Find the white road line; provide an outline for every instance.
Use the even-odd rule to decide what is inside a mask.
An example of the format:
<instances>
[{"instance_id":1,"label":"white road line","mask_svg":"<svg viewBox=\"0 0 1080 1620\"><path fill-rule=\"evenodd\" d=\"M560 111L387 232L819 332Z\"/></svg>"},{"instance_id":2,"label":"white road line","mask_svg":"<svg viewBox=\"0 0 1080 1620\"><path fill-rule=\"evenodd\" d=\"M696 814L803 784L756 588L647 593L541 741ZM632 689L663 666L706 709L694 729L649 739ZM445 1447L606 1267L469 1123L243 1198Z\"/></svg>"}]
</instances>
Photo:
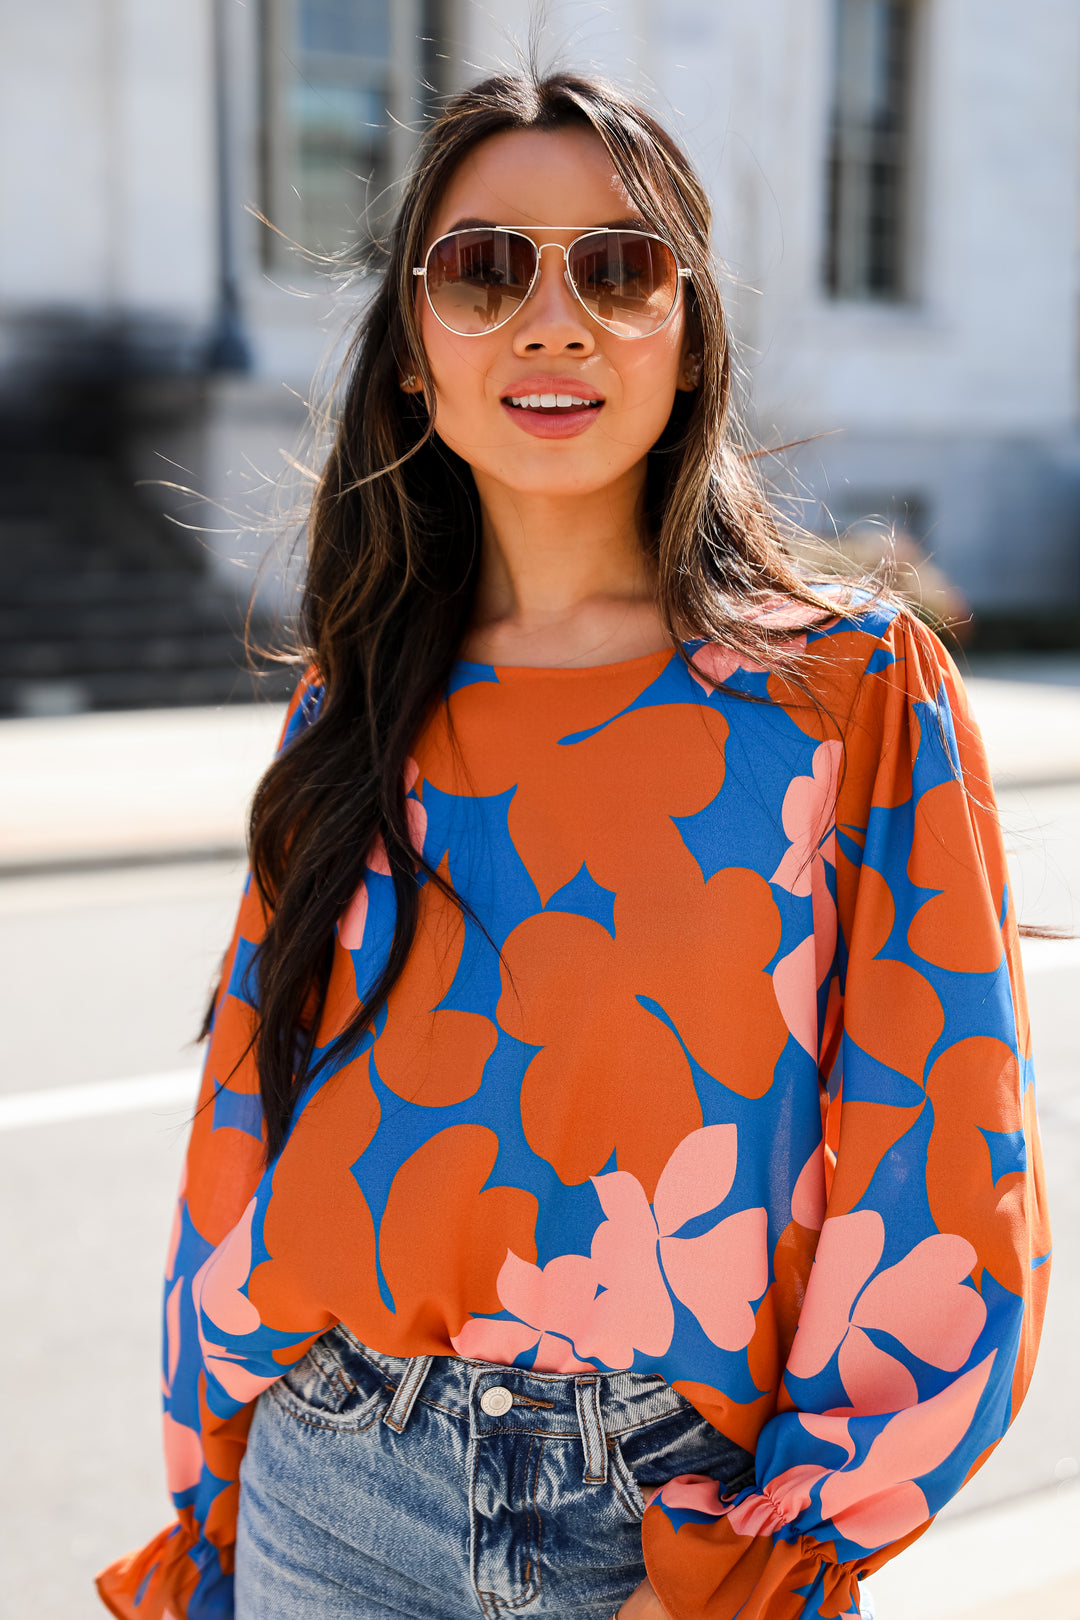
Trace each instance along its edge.
<instances>
[{"instance_id":1,"label":"white road line","mask_svg":"<svg viewBox=\"0 0 1080 1620\"><path fill-rule=\"evenodd\" d=\"M199 1072L196 1068L145 1076L22 1092L0 1097L0 1131L159 1107L193 1107L197 1095Z\"/></svg>"}]
</instances>

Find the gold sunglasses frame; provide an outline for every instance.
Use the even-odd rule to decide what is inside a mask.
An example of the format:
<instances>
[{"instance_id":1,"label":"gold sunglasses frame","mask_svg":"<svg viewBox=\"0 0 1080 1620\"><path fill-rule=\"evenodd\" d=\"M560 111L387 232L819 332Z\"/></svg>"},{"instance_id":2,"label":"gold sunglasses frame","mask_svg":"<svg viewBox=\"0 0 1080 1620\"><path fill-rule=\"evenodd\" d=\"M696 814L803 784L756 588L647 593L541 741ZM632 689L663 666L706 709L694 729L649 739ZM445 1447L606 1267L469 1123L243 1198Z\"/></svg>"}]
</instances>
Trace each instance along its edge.
<instances>
[{"instance_id":1,"label":"gold sunglasses frame","mask_svg":"<svg viewBox=\"0 0 1080 1620\"><path fill-rule=\"evenodd\" d=\"M671 318L678 303L678 288L681 281L693 277L691 268L679 266L674 249L663 237L654 232L612 227L593 227L580 233L567 245L550 242L537 243L524 231L513 227L491 226L467 226L444 233L430 244L423 264L412 268L413 277L423 278L427 304L433 316L444 329L459 337L486 337L511 322L535 292L541 273L543 250L554 247L563 254L564 264L563 277L572 295L590 318L605 331L626 341L636 341L654 336L661 331ZM469 333L459 332L442 319L434 305L427 279L429 259L440 243L456 236L476 233L485 230L522 238L536 251L536 266L525 295L509 315L483 332ZM633 236L658 242L671 252L677 271L676 287L671 306L663 320L652 331L632 334L618 332L591 311L575 285L569 269L569 253L582 241L589 237L608 233ZM579 227L548 225L541 229L568 231Z\"/></svg>"}]
</instances>

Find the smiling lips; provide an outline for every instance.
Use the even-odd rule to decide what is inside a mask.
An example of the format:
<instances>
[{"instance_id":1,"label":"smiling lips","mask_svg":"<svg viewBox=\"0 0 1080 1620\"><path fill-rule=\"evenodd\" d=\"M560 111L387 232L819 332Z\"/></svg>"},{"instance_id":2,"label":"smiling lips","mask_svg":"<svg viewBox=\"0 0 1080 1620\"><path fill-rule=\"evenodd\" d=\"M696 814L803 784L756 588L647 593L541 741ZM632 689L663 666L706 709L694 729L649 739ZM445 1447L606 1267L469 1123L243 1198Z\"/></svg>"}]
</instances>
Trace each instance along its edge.
<instances>
[{"instance_id":1,"label":"smiling lips","mask_svg":"<svg viewBox=\"0 0 1080 1620\"><path fill-rule=\"evenodd\" d=\"M604 399L596 390L571 378L536 376L523 379L504 390L501 401L503 407L520 428L534 436L548 438L573 437L587 429L603 407Z\"/></svg>"}]
</instances>

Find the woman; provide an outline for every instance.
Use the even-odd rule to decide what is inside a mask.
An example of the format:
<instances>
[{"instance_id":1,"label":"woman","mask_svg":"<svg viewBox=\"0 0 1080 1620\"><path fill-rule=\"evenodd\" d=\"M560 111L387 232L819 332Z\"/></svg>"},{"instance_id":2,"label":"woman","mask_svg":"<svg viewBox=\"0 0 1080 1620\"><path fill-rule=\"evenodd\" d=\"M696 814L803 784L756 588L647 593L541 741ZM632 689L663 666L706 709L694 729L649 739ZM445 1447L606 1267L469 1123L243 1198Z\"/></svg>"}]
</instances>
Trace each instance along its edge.
<instances>
[{"instance_id":1,"label":"woman","mask_svg":"<svg viewBox=\"0 0 1080 1620\"><path fill-rule=\"evenodd\" d=\"M709 207L684 155L637 106L595 82L495 78L454 100L425 136L401 209L384 284L363 319L338 432L312 508L305 620L311 662L251 816L253 870L220 986L167 1277L164 1428L178 1523L98 1582L115 1615L274 1620L518 1613L640 1620L858 1615L860 1578L917 1535L999 1439L1024 1392L1036 1348L1047 1248L1015 922L984 758L954 669L937 641L901 608L812 586L794 570L728 422L729 350L709 257Z\"/></svg>"}]
</instances>

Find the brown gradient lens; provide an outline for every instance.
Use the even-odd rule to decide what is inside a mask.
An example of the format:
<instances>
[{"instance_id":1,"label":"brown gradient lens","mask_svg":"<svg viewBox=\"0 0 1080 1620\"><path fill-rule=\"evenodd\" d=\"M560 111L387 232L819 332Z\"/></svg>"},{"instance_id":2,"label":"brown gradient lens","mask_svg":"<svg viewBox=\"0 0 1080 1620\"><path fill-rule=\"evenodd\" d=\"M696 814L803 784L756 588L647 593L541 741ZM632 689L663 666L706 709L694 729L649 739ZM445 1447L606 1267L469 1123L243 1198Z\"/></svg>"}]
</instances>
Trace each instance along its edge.
<instances>
[{"instance_id":1,"label":"brown gradient lens","mask_svg":"<svg viewBox=\"0 0 1080 1620\"><path fill-rule=\"evenodd\" d=\"M433 312L449 329L460 335L482 335L502 325L516 313L534 280L538 258L537 247L526 237L513 233L478 228L453 232L435 241L426 259L426 290Z\"/></svg>"},{"instance_id":2,"label":"brown gradient lens","mask_svg":"<svg viewBox=\"0 0 1080 1620\"><path fill-rule=\"evenodd\" d=\"M638 337L657 331L670 316L677 296L679 276L674 251L659 238L630 231L605 230L591 233L575 241L568 255L568 270L579 297L593 317L615 335Z\"/></svg>"}]
</instances>

